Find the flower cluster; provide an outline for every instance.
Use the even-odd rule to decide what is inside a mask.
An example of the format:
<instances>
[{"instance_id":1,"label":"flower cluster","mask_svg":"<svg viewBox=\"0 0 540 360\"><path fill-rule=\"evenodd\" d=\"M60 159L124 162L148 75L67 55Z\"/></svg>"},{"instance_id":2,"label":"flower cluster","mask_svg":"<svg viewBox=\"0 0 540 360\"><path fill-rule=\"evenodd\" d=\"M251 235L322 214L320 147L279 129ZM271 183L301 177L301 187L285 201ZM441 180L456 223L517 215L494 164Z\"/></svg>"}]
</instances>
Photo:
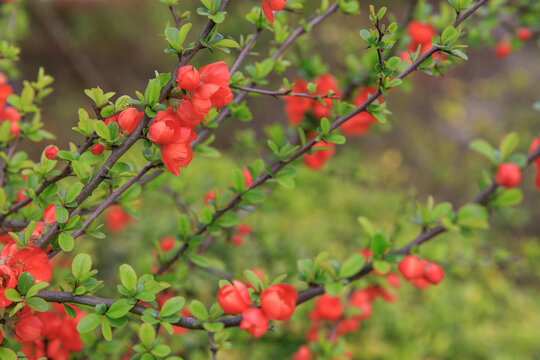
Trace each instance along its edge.
<instances>
[{"instance_id":1,"label":"flower cluster","mask_svg":"<svg viewBox=\"0 0 540 360\"><path fill-rule=\"evenodd\" d=\"M411 62L409 56L409 52L416 52L419 46L420 48L420 54L427 52L432 46L431 40L436 34L436 29L430 24L424 23L416 20L412 20L409 24L407 31L411 41L409 45L408 50L402 52L399 56L402 60L407 62Z\"/></svg>"},{"instance_id":2,"label":"flower cluster","mask_svg":"<svg viewBox=\"0 0 540 360\"><path fill-rule=\"evenodd\" d=\"M8 84L8 80L6 76L2 73L0 73L0 125L7 121L11 122L10 123L10 134L16 137L20 132L20 128L18 123L21 119L19 112L14 108L7 105L7 97L13 93L13 88Z\"/></svg>"},{"instance_id":3,"label":"flower cluster","mask_svg":"<svg viewBox=\"0 0 540 360\"><path fill-rule=\"evenodd\" d=\"M104 120L106 125L113 123L117 123L122 133L130 135L134 132L142 119L145 113L139 111L135 108L131 108L123 109L123 111L110 117ZM99 155L107 148L99 142L98 142L92 146L91 152L95 155Z\"/></svg>"},{"instance_id":4,"label":"flower cluster","mask_svg":"<svg viewBox=\"0 0 540 360\"><path fill-rule=\"evenodd\" d=\"M346 136L351 136L355 135L359 136L363 135L368 132L370 127L373 123L377 122L376 118L367 111L364 111L350 119L343 124L340 128ZM353 101L354 105L359 106L363 104L372 95L376 92L376 89L371 87L362 88Z\"/></svg>"},{"instance_id":5,"label":"flower cluster","mask_svg":"<svg viewBox=\"0 0 540 360\"><path fill-rule=\"evenodd\" d=\"M20 275L25 272L32 275L36 283L42 281L47 282L51 279L52 272L48 257L44 251L37 247L33 246L21 249L18 249L17 244L12 241L5 246L0 253L0 277L3 281L0 281L0 307L5 307L11 305L12 301L6 298L5 293L8 288L15 288L17 284Z\"/></svg>"},{"instance_id":6,"label":"flower cluster","mask_svg":"<svg viewBox=\"0 0 540 360\"><path fill-rule=\"evenodd\" d=\"M321 140L313 146L313 150L310 154L306 153L303 155L304 163L310 168L314 170L320 170L328 160L334 155L335 151L335 144L331 143L327 143ZM325 148L323 149L316 149L318 148Z\"/></svg>"},{"instance_id":7,"label":"flower cluster","mask_svg":"<svg viewBox=\"0 0 540 360\"><path fill-rule=\"evenodd\" d=\"M67 316L62 305L58 304L53 304L53 311L37 313L33 316L33 330L36 336L33 340L21 341L25 344L22 350L26 355L28 360L35 360L47 357L47 358L57 360L68 360L73 353L82 351L82 342L79 333L76 328L79 321L85 314L75 308L76 317L72 318Z\"/></svg>"},{"instance_id":8,"label":"flower cluster","mask_svg":"<svg viewBox=\"0 0 540 360\"><path fill-rule=\"evenodd\" d=\"M204 116L208 116L212 107L220 108L230 103L233 99L233 95L228 85L229 81L229 70L225 62L218 62L204 66L199 70L190 65L182 67L178 70L176 81L177 87L181 92L181 100L179 105L175 107L171 106L164 111L158 113L149 129L148 138L155 143L161 146L162 159L165 167L172 173L178 176L180 172L179 168L187 166L193 158L193 150L189 144L198 137L193 130L204 120Z\"/></svg>"},{"instance_id":9,"label":"flower cluster","mask_svg":"<svg viewBox=\"0 0 540 360\"><path fill-rule=\"evenodd\" d=\"M408 255L398 264L398 268L402 275L407 281L411 281L414 286L422 289L426 288L431 284L435 285L440 283L444 278L445 275L441 267L435 263L427 260L417 258L416 256Z\"/></svg>"},{"instance_id":10,"label":"flower cluster","mask_svg":"<svg viewBox=\"0 0 540 360\"><path fill-rule=\"evenodd\" d=\"M268 320L276 320L283 321L289 319L294 312L298 295L295 289L291 286L287 284L279 284L273 285L258 293L258 300L260 300L260 307L252 306L252 299L249 291L254 295L258 292L251 286L251 290L249 290L247 285L234 279L232 284L223 286L219 291L217 295L218 302L225 313L233 315L241 314L243 318L239 328L248 332L255 338L259 338L267 332L268 328Z\"/></svg>"}]
</instances>

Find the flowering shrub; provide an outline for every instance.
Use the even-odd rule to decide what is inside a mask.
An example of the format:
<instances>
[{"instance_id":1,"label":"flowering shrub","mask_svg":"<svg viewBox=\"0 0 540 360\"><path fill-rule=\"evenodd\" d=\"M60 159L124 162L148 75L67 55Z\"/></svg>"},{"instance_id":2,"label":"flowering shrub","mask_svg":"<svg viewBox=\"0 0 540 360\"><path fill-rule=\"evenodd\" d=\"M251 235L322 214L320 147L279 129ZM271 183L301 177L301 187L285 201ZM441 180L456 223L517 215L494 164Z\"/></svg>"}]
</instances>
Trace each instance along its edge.
<instances>
[{"instance_id":1,"label":"flowering shrub","mask_svg":"<svg viewBox=\"0 0 540 360\"><path fill-rule=\"evenodd\" d=\"M333 239L328 239L328 250L296 261L296 276L243 268L243 281L207 253L223 239L239 247L248 242L268 246L255 224L245 224L244 217L260 209L278 185L291 191L297 184L299 167L321 172L352 136L364 137L391 119L386 100L401 88L414 86L407 78L418 70L435 77L468 60L466 44L492 43L495 56L502 59L538 35L540 8L534 4L516 5L508 1L442 0L438 14L424 1L412 1L411 16L398 24L384 7L365 6L356 0L321 1L315 5L301 0L262 0L261 6L243 10L242 18L227 11L230 0L204 0L192 15L179 0L159 0L172 14L173 25L163 28L165 52L177 58L177 66L169 72L156 72L144 91L135 93L135 97L104 91L98 87L84 90L89 106L77 110L78 121L73 128L84 140L61 147L40 117L43 100L51 95L53 78L40 69L36 80L17 83L18 36L8 34L0 43L0 218L2 249L0 255L0 359L82 358L161 359L201 358L199 347L209 348L212 359L235 346L239 339L260 339L272 330L291 327L301 320L311 323L302 330L307 334L286 356L293 359L349 359L358 357L347 338L377 314L378 300L394 304L403 280L422 290L435 286L445 280L444 264L420 254L420 247L444 233L471 235L488 228L491 211L505 212L522 201L523 194L519 187L528 175L522 171L530 165L538 165L535 183L540 191L540 138L533 139L528 153L520 152L517 133L505 135L497 149L481 138L471 142L470 148L485 156L491 164L480 182L480 194L460 208L447 202L436 204L431 196L426 205L417 203L414 221L421 233L404 244L396 242L396 234L381 229L365 216L357 218L366 241L341 257L331 253ZM232 176L221 188L207 189L205 183L189 184L200 192L181 187L181 180L192 162L220 155L212 143L222 124L231 118L252 121L249 94L279 98L289 125L276 125L250 165L232 169ZM364 51L348 53L348 73L338 78L317 55L309 58L310 32L324 22L339 17L369 20L368 28L356 30ZM121 258L114 249L131 247L116 240L145 218L140 214L151 205L160 208L145 233L132 262ZM254 33L237 37L222 32L221 24L245 18ZM502 14L516 12L511 33L495 40ZM22 146L47 139L39 161L32 161ZM191 279L197 269L218 277L210 281L211 294ZM3 0L2 14L12 16L31 4ZM205 335L209 344L197 345L176 341L192 331ZM278 269L281 265L283 249L269 250L265 258ZM202 17L206 23L198 35L192 29L192 17ZM104 263L119 275L114 279L100 279ZM264 89L274 77L280 83L278 90ZM176 208L167 208L158 198L165 194ZM226 57L227 61L204 58L211 52ZM297 42L301 56L292 55L289 47ZM198 67L191 64L197 56L205 65ZM297 314L300 307L310 307L309 313ZM147 260L144 266L138 266L137 257ZM174 217L175 227L164 224ZM323 220L333 222L331 212ZM235 251L223 246L223 253Z\"/></svg>"}]
</instances>

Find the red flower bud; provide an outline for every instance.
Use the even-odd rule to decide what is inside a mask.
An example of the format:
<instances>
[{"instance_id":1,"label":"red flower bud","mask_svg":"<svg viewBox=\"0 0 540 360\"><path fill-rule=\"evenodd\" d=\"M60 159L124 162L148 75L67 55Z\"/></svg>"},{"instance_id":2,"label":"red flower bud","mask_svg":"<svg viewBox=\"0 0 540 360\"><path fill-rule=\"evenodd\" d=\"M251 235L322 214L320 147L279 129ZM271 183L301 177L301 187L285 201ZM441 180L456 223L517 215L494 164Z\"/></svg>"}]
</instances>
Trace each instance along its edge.
<instances>
[{"instance_id":1,"label":"red flower bud","mask_svg":"<svg viewBox=\"0 0 540 360\"><path fill-rule=\"evenodd\" d=\"M55 211L55 205L51 203L44 211L43 216L44 223L45 222L50 225L54 224L56 222Z\"/></svg>"},{"instance_id":2,"label":"red flower bud","mask_svg":"<svg viewBox=\"0 0 540 360\"><path fill-rule=\"evenodd\" d=\"M430 284L425 278L421 277L422 278L416 278L412 280L412 284L416 287L420 289L424 289L429 287L430 285Z\"/></svg>"},{"instance_id":3,"label":"red flower bud","mask_svg":"<svg viewBox=\"0 0 540 360\"><path fill-rule=\"evenodd\" d=\"M514 163L504 163L499 166L495 178L495 180L498 185L508 188L512 188L517 186L521 183L522 177L521 171L518 165Z\"/></svg>"},{"instance_id":4,"label":"red flower bud","mask_svg":"<svg viewBox=\"0 0 540 360\"><path fill-rule=\"evenodd\" d=\"M340 297L333 297L327 294L324 294L315 301L315 311L319 318L332 321L338 320L343 314L344 309Z\"/></svg>"},{"instance_id":5,"label":"red flower bud","mask_svg":"<svg viewBox=\"0 0 540 360\"><path fill-rule=\"evenodd\" d=\"M426 263L424 273L424 278L430 283L435 285L439 283L443 280L445 275L444 272L440 266L434 262L426 261Z\"/></svg>"},{"instance_id":6,"label":"red flower bud","mask_svg":"<svg viewBox=\"0 0 540 360\"><path fill-rule=\"evenodd\" d=\"M302 345L298 350L293 356L293 360L310 360L311 358L311 352L310 348L306 345Z\"/></svg>"},{"instance_id":7,"label":"red flower bud","mask_svg":"<svg viewBox=\"0 0 540 360\"><path fill-rule=\"evenodd\" d=\"M52 146L52 145L45 149L45 157L50 160L52 160L56 158L58 153L58 149L56 146Z\"/></svg>"},{"instance_id":8,"label":"red flower bud","mask_svg":"<svg viewBox=\"0 0 540 360\"><path fill-rule=\"evenodd\" d=\"M398 265L398 269L401 273L404 278L410 281L410 280L421 277L423 276L425 264L425 261L421 260L414 256L409 255L404 257L404 258Z\"/></svg>"},{"instance_id":9,"label":"red flower bud","mask_svg":"<svg viewBox=\"0 0 540 360\"><path fill-rule=\"evenodd\" d=\"M188 165L191 161L193 157L193 151L189 144L189 140L185 143L173 143L162 146L161 150L162 154L162 158L164 166L172 173L177 176L180 174L180 167L184 167Z\"/></svg>"},{"instance_id":10,"label":"red flower bud","mask_svg":"<svg viewBox=\"0 0 540 360\"><path fill-rule=\"evenodd\" d=\"M243 169L242 172L245 180L244 183L246 187L249 187L253 182L251 174L248 169Z\"/></svg>"},{"instance_id":11,"label":"red flower bud","mask_svg":"<svg viewBox=\"0 0 540 360\"><path fill-rule=\"evenodd\" d=\"M97 156L101 154L105 149L105 148L102 144L98 143L97 143L95 144L94 144L91 150L92 154L96 155Z\"/></svg>"},{"instance_id":12,"label":"red flower bud","mask_svg":"<svg viewBox=\"0 0 540 360\"><path fill-rule=\"evenodd\" d=\"M505 41L498 42L495 48L495 55L499 58L504 58L510 55L512 51L512 47L511 44Z\"/></svg>"},{"instance_id":13,"label":"red flower bud","mask_svg":"<svg viewBox=\"0 0 540 360\"><path fill-rule=\"evenodd\" d=\"M144 113L140 112L135 108L127 108L121 112L118 116L118 124L121 129L127 133L130 134L134 132L144 115Z\"/></svg>"},{"instance_id":14,"label":"red flower bud","mask_svg":"<svg viewBox=\"0 0 540 360\"><path fill-rule=\"evenodd\" d=\"M177 80L176 78L178 88L184 89L188 92L192 92L198 87L201 80L201 77L198 70L191 65L187 65L180 68L177 74Z\"/></svg>"},{"instance_id":15,"label":"red flower bud","mask_svg":"<svg viewBox=\"0 0 540 360\"><path fill-rule=\"evenodd\" d=\"M395 288L399 288L401 284L401 281L399 276L395 273L389 273L386 277L386 279L389 285Z\"/></svg>"},{"instance_id":16,"label":"red flower bud","mask_svg":"<svg viewBox=\"0 0 540 360\"><path fill-rule=\"evenodd\" d=\"M248 290L247 286L243 283L237 280L233 280L233 285L226 285L221 288L217 294L217 298L218 302L225 313L230 314L241 314L245 310L251 305L251 301Z\"/></svg>"},{"instance_id":17,"label":"red flower bud","mask_svg":"<svg viewBox=\"0 0 540 360\"><path fill-rule=\"evenodd\" d=\"M236 234L232 236L231 240L234 245L239 246L243 244L243 236L238 234Z\"/></svg>"},{"instance_id":18,"label":"red flower bud","mask_svg":"<svg viewBox=\"0 0 540 360\"><path fill-rule=\"evenodd\" d=\"M527 41L531 39L532 37L532 33L530 29L524 27L520 27L517 31L517 33L516 33L518 38L524 41Z\"/></svg>"},{"instance_id":19,"label":"red flower bud","mask_svg":"<svg viewBox=\"0 0 540 360\"><path fill-rule=\"evenodd\" d=\"M246 224L242 224L238 226L237 230L238 234L245 235L247 235L251 233L251 231L252 231L250 226Z\"/></svg>"},{"instance_id":20,"label":"red flower bud","mask_svg":"<svg viewBox=\"0 0 540 360\"><path fill-rule=\"evenodd\" d=\"M110 207L105 214L104 219L104 224L110 231L114 233L118 233L124 229L133 219L130 215L126 213L120 205L116 204Z\"/></svg>"},{"instance_id":21,"label":"red flower bud","mask_svg":"<svg viewBox=\"0 0 540 360\"><path fill-rule=\"evenodd\" d=\"M431 43L432 37L436 35L435 29L432 25L424 23L414 20L409 23L408 30L409 35L412 39L414 43L418 44L422 44ZM412 50L415 51L416 49Z\"/></svg>"},{"instance_id":22,"label":"red flower bud","mask_svg":"<svg viewBox=\"0 0 540 360\"><path fill-rule=\"evenodd\" d=\"M287 284L277 284L269 287L260 294L261 302L261 308L267 318L273 320L278 320L282 321L290 318L294 312L298 295L295 289L291 286Z\"/></svg>"},{"instance_id":23,"label":"red flower bud","mask_svg":"<svg viewBox=\"0 0 540 360\"><path fill-rule=\"evenodd\" d=\"M259 338L267 332L268 328L268 320L264 315L261 309L257 308L249 308L242 312L242 320L239 327L241 330L245 330L251 334L255 338Z\"/></svg>"}]
</instances>

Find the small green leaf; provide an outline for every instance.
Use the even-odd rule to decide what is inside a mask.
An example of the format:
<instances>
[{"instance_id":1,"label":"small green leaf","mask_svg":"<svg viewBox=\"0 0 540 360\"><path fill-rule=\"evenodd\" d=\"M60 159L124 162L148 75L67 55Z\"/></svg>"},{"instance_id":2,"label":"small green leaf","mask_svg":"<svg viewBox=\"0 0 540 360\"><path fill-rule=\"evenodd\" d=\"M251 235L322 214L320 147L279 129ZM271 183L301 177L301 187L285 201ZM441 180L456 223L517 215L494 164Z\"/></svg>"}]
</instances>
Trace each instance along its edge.
<instances>
[{"instance_id":1,"label":"small green leaf","mask_svg":"<svg viewBox=\"0 0 540 360\"><path fill-rule=\"evenodd\" d=\"M44 300L38 297L32 297L26 299L27 305L34 310L40 312L44 312L48 310L48 303Z\"/></svg>"},{"instance_id":2,"label":"small green leaf","mask_svg":"<svg viewBox=\"0 0 540 360\"><path fill-rule=\"evenodd\" d=\"M101 316L95 313L91 313L82 318L79 322L77 326L77 331L78 329L79 333L84 333L89 332L96 328L101 322Z\"/></svg>"},{"instance_id":3,"label":"small green leaf","mask_svg":"<svg viewBox=\"0 0 540 360\"><path fill-rule=\"evenodd\" d=\"M365 258L363 254L354 254L345 261L341 268L339 273L339 277L344 278L350 277L355 274L361 270L365 262Z\"/></svg>"},{"instance_id":4,"label":"small green leaf","mask_svg":"<svg viewBox=\"0 0 540 360\"><path fill-rule=\"evenodd\" d=\"M170 299L166 302L163 305L159 314L160 319L161 318L166 317L174 314L180 311L183 307L185 303L185 299L181 296L177 296Z\"/></svg>"},{"instance_id":5,"label":"small green leaf","mask_svg":"<svg viewBox=\"0 0 540 360\"><path fill-rule=\"evenodd\" d=\"M196 318L200 320L207 320L209 316L206 308L201 302L197 300L193 300L190 305L189 309L192 315Z\"/></svg>"}]
</instances>

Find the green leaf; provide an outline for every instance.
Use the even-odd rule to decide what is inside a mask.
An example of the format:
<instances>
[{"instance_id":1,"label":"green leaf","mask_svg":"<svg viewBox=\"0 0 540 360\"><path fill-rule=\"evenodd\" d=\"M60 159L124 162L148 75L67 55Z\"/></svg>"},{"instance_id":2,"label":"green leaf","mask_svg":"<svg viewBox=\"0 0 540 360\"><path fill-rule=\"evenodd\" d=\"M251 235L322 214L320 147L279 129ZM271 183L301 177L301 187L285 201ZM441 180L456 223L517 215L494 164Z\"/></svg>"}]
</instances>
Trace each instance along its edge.
<instances>
[{"instance_id":1,"label":"green leaf","mask_svg":"<svg viewBox=\"0 0 540 360\"><path fill-rule=\"evenodd\" d=\"M495 200L491 202L491 205L498 207L506 207L513 206L517 205L521 203L523 199L523 194L521 190L515 188L506 190L499 195Z\"/></svg>"},{"instance_id":2,"label":"green leaf","mask_svg":"<svg viewBox=\"0 0 540 360\"><path fill-rule=\"evenodd\" d=\"M135 271L131 266L127 264L122 264L119 269L120 279L124 287L125 287L133 292L136 290L137 284L137 279L138 279Z\"/></svg>"},{"instance_id":3,"label":"green leaf","mask_svg":"<svg viewBox=\"0 0 540 360\"><path fill-rule=\"evenodd\" d=\"M499 148L501 155L501 161L505 161L511 153L515 150L518 145L519 141L518 135L515 132L508 134L502 141Z\"/></svg>"},{"instance_id":4,"label":"green leaf","mask_svg":"<svg viewBox=\"0 0 540 360\"><path fill-rule=\"evenodd\" d=\"M81 333L86 333L91 331L97 327L101 322L101 316L95 313L91 313L82 318L79 322L77 326L77 330Z\"/></svg>"},{"instance_id":5,"label":"green leaf","mask_svg":"<svg viewBox=\"0 0 540 360\"><path fill-rule=\"evenodd\" d=\"M260 291L261 290L263 289L263 284L261 280L257 274L253 271L248 269L243 272L244 275L255 288Z\"/></svg>"},{"instance_id":6,"label":"green leaf","mask_svg":"<svg viewBox=\"0 0 540 360\"><path fill-rule=\"evenodd\" d=\"M104 317L102 322L101 325L102 334L104 338L108 341L111 341L112 339L112 330L109 321L106 317Z\"/></svg>"},{"instance_id":7,"label":"green leaf","mask_svg":"<svg viewBox=\"0 0 540 360\"><path fill-rule=\"evenodd\" d=\"M148 349L151 349L155 339L156 333L154 327L150 324L148 323L144 323L140 326L138 334L142 344Z\"/></svg>"},{"instance_id":8,"label":"green leaf","mask_svg":"<svg viewBox=\"0 0 540 360\"><path fill-rule=\"evenodd\" d=\"M9 289L6 289L4 294L7 299L15 302L19 302L23 300L18 292L18 291L12 288L7 288Z\"/></svg>"},{"instance_id":9,"label":"green leaf","mask_svg":"<svg viewBox=\"0 0 540 360\"><path fill-rule=\"evenodd\" d=\"M472 141L469 146L472 150L474 150L487 157L493 164L497 164L497 157L496 159L495 149L486 141L482 139L477 139L473 141Z\"/></svg>"},{"instance_id":10,"label":"green leaf","mask_svg":"<svg viewBox=\"0 0 540 360\"><path fill-rule=\"evenodd\" d=\"M68 192L67 192L65 201L67 205L68 204L75 201L76 198L80 193L84 186L82 183L78 182L70 186Z\"/></svg>"},{"instance_id":11,"label":"green leaf","mask_svg":"<svg viewBox=\"0 0 540 360\"><path fill-rule=\"evenodd\" d=\"M185 303L185 299L180 296L176 296L178 297L173 297L163 304L163 305L159 314L160 319L161 318L166 317L174 314L180 311L183 307Z\"/></svg>"},{"instance_id":12,"label":"green leaf","mask_svg":"<svg viewBox=\"0 0 540 360\"><path fill-rule=\"evenodd\" d=\"M195 254L191 254L188 259L198 266L204 268L210 267L211 265L210 261L205 257L201 255Z\"/></svg>"},{"instance_id":13,"label":"green leaf","mask_svg":"<svg viewBox=\"0 0 540 360\"><path fill-rule=\"evenodd\" d=\"M458 215L457 224L464 227L479 229L489 229L488 214L486 209L480 205L476 204L470 204L466 205L460 209Z\"/></svg>"},{"instance_id":14,"label":"green leaf","mask_svg":"<svg viewBox=\"0 0 540 360\"><path fill-rule=\"evenodd\" d=\"M370 246L375 256L379 256L383 254L389 246L388 242L386 238L383 234L378 233L373 236Z\"/></svg>"},{"instance_id":15,"label":"green leaf","mask_svg":"<svg viewBox=\"0 0 540 360\"><path fill-rule=\"evenodd\" d=\"M193 300L190 305L189 309L192 315L196 318L200 320L207 320L209 316L206 308L201 302L197 300Z\"/></svg>"},{"instance_id":16,"label":"green leaf","mask_svg":"<svg viewBox=\"0 0 540 360\"><path fill-rule=\"evenodd\" d=\"M375 270L382 274L385 274L390 271L391 268L391 264L389 262L382 260L374 260L373 262L373 266Z\"/></svg>"},{"instance_id":17,"label":"green leaf","mask_svg":"<svg viewBox=\"0 0 540 360\"><path fill-rule=\"evenodd\" d=\"M0 347L0 359L5 360L17 360L18 358L17 354L12 350L8 348L4 347Z\"/></svg>"},{"instance_id":18,"label":"green leaf","mask_svg":"<svg viewBox=\"0 0 540 360\"><path fill-rule=\"evenodd\" d=\"M74 309L70 306L64 303L63 306L66 313L70 318L76 318L77 315Z\"/></svg>"},{"instance_id":19,"label":"green leaf","mask_svg":"<svg viewBox=\"0 0 540 360\"><path fill-rule=\"evenodd\" d=\"M44 300L42 298L36 297L26 298L27 305L34 310L40 312L44 312L48 310L48 303Z\"/></svg>"},{"instance_id":20,"label":"green leaf","mask_svg":"<svg viewBox=\"0 0 540 360\"><path fill-rule=\"evenodd\" d=\"M235 226L238 222L239 221L238 216L236 213L225 213L216 221L216 225L223 227L228 227Z\"/></svg>"},{"instance_id":21,"label":"green leaf","mask_svg":"<svg viewBox=\"0 0 540 360\"><path fill-rule=\"evenodd\" d=\"M112 304L106 313L107 316L113 319L117 319L122 317L126 315L130 311L133 306L132 304L128 303L128 300L124 299L120 299Z\"/></svg>"},{"instance_id":22,"label":"green leaf","mask_svg":"<svg viewBox=\"0 0 540 360\"><path fill-rule=\"evenodd\" d=\"M49 286L49 284L50 283L41 281L32 286L30 288L26 294L27 299L28 298L32 297L38 293L41 290Z\"/></svg>"},{"instance_id":23,"label":"green leaf","mask_svg":"<svg viewBox=\"0 0 540 360\"><path fill-rule=\"evenodd\" d=\"M365 258L363 254L354 254L345 261L341 268L339 273L339 277L344 278L350 277L360 271L364 265L365 261Z\"/></svg>"},{"instance_id":24,"label":"green leaf","mask_svg":"<svg viewBox=\"0 0 540 360\"><path fill-rule=\"evenodd\" d=\"M97 135L106 140L110 140L111 136L109 128L105 125L104 121L98 120L97 119L94 123L94 128Z\"/></svg>"},{"instance_id":25,"label":"green leaf","mask_svg":"<svg viewBox=\"0 0 540 360\"><path fill-rule=\"evenodd\" d=\"M217 332L223 330L224 326L224 324L220 322L204 322L203 325L204 329L210 332Z\"/></svg>"},{"instance_id":26,"label":"green leaf","mask_svg":"<svg viewBox=\"0 0 540 360\"><path fill-rule=\"evenodd\" d=\"M340 294L340 293L343 288L343 284L340 282L333 282L329 283L326 283L325 286L325 291L328 295L332 296L336 296Z\"/></svg>"},{"instance_id":27,"label":"green leaf","mask_svg":"<svg viewBox=\"0 0 540 360\"><path fill-rule=\"evenodd\" d=\"M90 255L83 253L79 253L73 260L71 268L72 268L72 273L75 279L79 279L84 278L87 273L90 272L92 265L92 261Z\"/></svg>"},{"instance_id":28,"label":"green leaf","mask_svg":"<svg viewBox=\"0 0 540 360\"><path fill-rule=\"evenodd\" d=\"M69 217L69 213L67 209L61 206L57 206L55 209L55 217L57 222L61 224L65 224L67 222Z\"/></svg>"},{"instance_id":29,"label":"green leaf","mask_svg":"<svg viewBox=\"0 0 540 360\"><path fill-rule=\"evenodd\" d=\"M74 241L73 237L69 234L65 232L61 232L63 233L60 233L58 239L58 243L60 247L63 251L68 252L72 251L74 246Z\"/></svg>"},{"instance_id":30,"label":"green leaf","mask_svg":"<svg viewBox=\"0 0 540 360\"><path fill-rule=\"evenodd\" d=\"M26 295L29 290L35 283L34 277L33 277L31 273L24 272L19 276L17 286L18 292L23 295Z\"/></svg>"}]
</instances>

